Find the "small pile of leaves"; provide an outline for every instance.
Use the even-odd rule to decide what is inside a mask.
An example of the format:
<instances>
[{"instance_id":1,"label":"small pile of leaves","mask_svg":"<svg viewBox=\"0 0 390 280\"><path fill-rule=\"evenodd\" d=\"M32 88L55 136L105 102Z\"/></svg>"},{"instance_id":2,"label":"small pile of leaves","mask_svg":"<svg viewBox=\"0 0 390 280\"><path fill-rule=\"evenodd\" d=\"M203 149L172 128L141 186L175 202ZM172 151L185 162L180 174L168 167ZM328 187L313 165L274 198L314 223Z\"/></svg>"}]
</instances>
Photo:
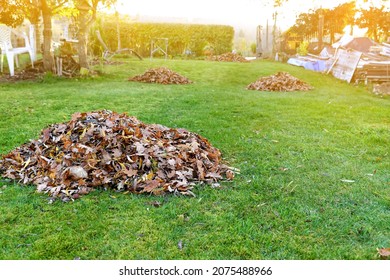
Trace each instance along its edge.
<instances>
[{"instance_id":1,"label":"small pile of leaves","mask_svg":"<svg viewBox=\"0 0 390 280\"><path fill-rule=\"evenodd\" d=\"M148 83L171 84L189 84L193 82L189 80L189 79L165 67L158 67L160 68L155 68L147 70L144 74L135 76L136 77L131 77L127 80L131 81L135 81Z\"/></svg>"},{"instance_id":2,"label":"small pile of leaves","mask_svg":"<svg viewBox=\"0 0 390 280\"><path fill-rule=\"evenodd\" d=\"M279 72L275 74L270 76L260 78L256 81L247 86L247 89L251 90L268 91L289 92L294 91L307 91L313 89L310 85L302 81L286 72Z\"/></svg>"},{"instance_id":3,"label":"small pile of leaves","mask_svg":"<svg viewBox=\"0 0 390 280\"><path fill-rule=\"evenodd\" d=\"M230 53L227 53L219 55L210 56L208 59L212 61L227 62L239 62L243 63L250 62L250 61L241 56L241 55L229 52Z\"/></svg>"},{"instance_id":4,"label":"small pile of leaves","mask_svg":"<svg viewBox=\"0 0 390 280\"><path fill-rule=\"evenodd\" d=\"M51 125L43 130L39 138L23 145L3 156L0 162L0 174L4 177L16 180L25 185L32 184L36 185L38 192L45 192L54 198L59 197L64 201L77 198L81 195L87 194L95 188L103 187L125 192L161 195L167 193L194 195L190 190L198 183L216 184L220 180L224 179L232 180L234 176L233 169L221 163L221 154L219 150L211 145L208 140L199 135L183 129L175 129L156 124L147 125L135 118L106 110L84 113L75 113L69 122Z\"/></svg>"}]
</instances>

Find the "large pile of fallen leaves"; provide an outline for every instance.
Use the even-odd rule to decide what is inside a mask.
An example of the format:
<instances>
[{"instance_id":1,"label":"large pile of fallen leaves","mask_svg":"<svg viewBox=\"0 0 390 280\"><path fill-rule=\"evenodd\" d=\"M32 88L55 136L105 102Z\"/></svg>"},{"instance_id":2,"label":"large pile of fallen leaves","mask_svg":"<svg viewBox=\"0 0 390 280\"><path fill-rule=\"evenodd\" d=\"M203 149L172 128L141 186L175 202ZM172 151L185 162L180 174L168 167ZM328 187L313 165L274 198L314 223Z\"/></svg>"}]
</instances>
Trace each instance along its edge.
<instances>
[{"instance_id":1,"label":"large pile of fallen leaves","mask_svg":"<svg viewBox=\"0 0 390 280\"><path fill-rule=\"evenodd\" d=\"M289 74L285 72L279 72L275 74L270 76L260 78L256 81L247 86L247 89L253 90L266 91L277 91L282 92L301 91L305 91L313 89L310 85Z\"/></svg>"},{"instance_id":2,"label":"large pile of fallen leaves","mask_svg":"<svg viewBox=\"0 0 390 280\"><path fill-rule=\"evenodd\" d=\"M249 62L249 60L248 60L241 56L241 55L229 52L230 53L226 53L219 55L217 55L211 56L207 59L212 61L227 62Z\"/></svg>"},{"instance_id":3,"label":"large pile of fallen leaves","mask_svg":"<svg viewBox=\"0 0 390 280\"><path fill-rule=\"evenodd\" d=\"M148 83L171 84L188 84L193 82L189 80L189 79L165 67L158 67L160 68L155 68L147 70L144 74L139 75L132 77L131 77L127 80L131 81L135 81Z\"/></svg>"},{"instance_id":4,"label":"large pile of fallen leaves","mask_svg":"<svg viewBox=\"0 0 390 280\"><path fill-rule=\"evenodd\" d=\"M193 195L191 191L195 184L202 182L213 184L222 179L233 180L234 174L231 168L221 163L221 154L219 150L211 145L208 140L199 135L183 129L175 129L156 124L147 125L134 117L105 110L86 113L75 113L69 122L52 125L42 131L39 139L33 140L19 147L2 157L0 161L0 175L18 181L22 184L35 184L39 192L47 193L53 197L59 197L66 201L88 193L95 188L104 187L126 192L137 193L149 193L158 195L166 193Z\"/></svg>"}]
</instances>

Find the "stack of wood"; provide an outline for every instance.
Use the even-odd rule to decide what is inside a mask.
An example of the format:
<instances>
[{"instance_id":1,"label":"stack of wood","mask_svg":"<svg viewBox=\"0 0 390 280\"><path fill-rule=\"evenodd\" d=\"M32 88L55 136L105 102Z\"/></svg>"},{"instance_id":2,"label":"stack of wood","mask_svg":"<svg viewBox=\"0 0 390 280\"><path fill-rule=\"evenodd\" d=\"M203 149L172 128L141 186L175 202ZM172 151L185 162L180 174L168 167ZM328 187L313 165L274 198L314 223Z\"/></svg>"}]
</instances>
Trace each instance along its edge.
<instances>
[{"instance_id":1,"label":"stack of wood","mask_svg":"<svg viewBox=\"0 0 390 280\"><path fill-rule=\"evenodd\" d=\"M208 57L208 60L214 61L225 62L238 62L245 63L250 61L246 59L245 58L238 54L232 53L224 53L226 54L216 55Z\"/></svg>"},{"instance_id":2,"label":"stack of wood","mask_svg":"<svg viewBox=\"0 0 390 280\"><path fill-rule=\"evenodd\" d=\"M80 66L78 62L70 55L65 55L63 56L56 56L55 59L55 71L58 76L73 77L77 76L80 72Z\"/></svg>"},{"instance_id":3,"label":"stack of wood","mask_svg":"<svg viewBox=\"0 0 390 280\"><path fill-rule=\"evenodd\" d=\"M54 198L58 197L65 201L78 198L96 188L101 187L113 189L117 191L133 193L148 193L158 195L168 193L188 195L193 195L191 190L196 184L204 182L208 184L213 184L224 178L230 181L234 176L234 170L221 162L221 154L219 150L211 145L208 140L199 135L183 129L175 129L156 124L148 125L133 117L105 110L96 112L80 113L75 113L69 122L52 125L42 130L38 140L33 140L19 147L2 157L0 161L0 175L17 181L26 185L36 184L38 192L45 192Z\"/></svg>"},{"instance_id":4,"label":"stack of wood","mask_svg":"<svg viewBox=\"0 0 390 280\"><path fill-rule=\"evenodd\" d=\"M134 77L131 77L127 80L131 81L135 81L148 83L171 84L188 84L193 82L189 80L189 79L165 67L160 67L158 68L150 69L145 72L144 74L138 75Z\"/></svg>"},{"instance_id":5,"label":"stack of wood","mask_svg":"<svg viewBox=\"0 0 390 280\"><path fill-rule=\"evenodd\" d=\"M72 57L78 54L72 42L64 41L62 41L61 45L58 49L57 52L58 52L55 56L55 61L54 59L55 67L55 72L58 76L73 77L77 76L80 72L80 67L79 63Z\"/></svg>"},{"instance_id":6,"label":"stack of wood","mask_svg":"<svg viewBox=\"0 0 390 280\"><path fill-rule=\"evenodd\" d=\"M251 90L268 91L288 92L295 91L307 91L313 89L310 85L302 81L286 72L279 72L273 75L265 77L261 77L256 81L247 86L247 89Z\"/></svg>"},{"instance_id":7,"label":"stack of wood","mask_svg":"<svg viewBox=\"0 0 390 280\"><path fill-rule=\"evenodd\" d=\"M389 82L390 80L390 61L370 61L370 62L363 64L363 66L356 69L356 72L354 77L357 82L362 81L363 81L367 84L369 82Z\"/></svg>"}]
</instances>

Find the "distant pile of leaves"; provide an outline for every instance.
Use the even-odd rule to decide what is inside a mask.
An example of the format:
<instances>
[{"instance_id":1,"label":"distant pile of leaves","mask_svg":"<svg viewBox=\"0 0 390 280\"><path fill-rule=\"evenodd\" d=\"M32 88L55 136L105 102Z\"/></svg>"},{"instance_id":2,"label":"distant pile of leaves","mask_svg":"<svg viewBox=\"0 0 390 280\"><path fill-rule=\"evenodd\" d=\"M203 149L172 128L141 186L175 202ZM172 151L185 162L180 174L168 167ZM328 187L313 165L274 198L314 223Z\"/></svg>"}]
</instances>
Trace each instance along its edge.
<instances>
[{"instance_id":1,"label":"distant pile of leaves","mask_svg":"<svg viewBox=\"0 0 390 280\"><path fill-rule=\"evenodd\" d=\"M240 63L251 62L240 55L233 53L224 53L226 54L216 55L208 57L208 60L214 61L225 62L242 62Z\"/></svg>"},{"instance_id":2,"label":"distant pile of leaves","mask_svg":"<svg viewBox=\"0 0 390 280\"><path fill-rule=\"evenodd\" d=\"M171 84L189 84L193 82L189 80L189 79L165 67L158 67L160 68L155 68L147 70L144 74L139 75L132 77L131 77L127 80L131 81L135 81L148 83Z\"/></svg>"},{"instance_id":3,"label":"distant pile of leaves","mask_svg":"<svg viewBox=\"0 0 390 280\"><path fill-rule=\"evenodd\" d=\"M175 129L156 124L148 125L133 117L104 110L92 112L73 114L71 120L66 123L54 124L43 130L37 140L32 140L3 156L0 162L0 174L4 177L16 180L25 185L32 184L36 185L38 192L44 192L55 198L59 197L64 201L76 199L81 195L87 194L95 188L103 187L123 192L138 193L145 193L160 195L168 193L188 195L194 195L191 190L198 183L216 184L221 180L233 180L235 170L221 163L221 154L219 150L211 145L208 140L199 135L183 129Z\"/></svg>"},{"instance_id":4,"label":"distant pile of leaves","mask_svg":"<svg viewBox=\"0 0 390 280\"><path fill-rule=\"evenodd\" d=\"M279 72L275 74L270 76L260 78L256 81L247 86L247 89L251 90L268 91L289 92L294 91L307 91L313 89L310 85L302 81L286 72Z\"/></svg>"}]
</instances>

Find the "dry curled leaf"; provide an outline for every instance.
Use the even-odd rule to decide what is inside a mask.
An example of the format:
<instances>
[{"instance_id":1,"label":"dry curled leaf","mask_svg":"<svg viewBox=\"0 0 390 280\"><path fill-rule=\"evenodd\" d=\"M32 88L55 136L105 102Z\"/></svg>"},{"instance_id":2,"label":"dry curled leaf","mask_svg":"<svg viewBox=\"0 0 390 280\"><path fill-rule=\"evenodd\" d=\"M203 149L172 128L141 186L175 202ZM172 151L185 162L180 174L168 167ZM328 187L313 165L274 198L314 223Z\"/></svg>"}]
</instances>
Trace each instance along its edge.
<instances>
[{"instance_id":1,"label":"dry curled leaf","mask_svg":"<svg viewBox=\"0 0 390 280\"><path fill-rule=\"evenodd\" d=\"M33 184L37 186L37 190L53 197L57 197L66 202L87 194L96 188L102 187L128 193L149 193L157 195L168 193L195 196L192 190L195 184L203 182L211 184L225 178L232 181L237 170L222 164L221 152L210 144L208 140L201 136L183 129L175 129L156 124L148 125L133 117L104 110L100 111L73 114L69 122L58 124L54 124L43 130L39 138L17 148L0 159L0 173L3 177L17 180L23 184Z\"/></svg>"}]
</instances>

